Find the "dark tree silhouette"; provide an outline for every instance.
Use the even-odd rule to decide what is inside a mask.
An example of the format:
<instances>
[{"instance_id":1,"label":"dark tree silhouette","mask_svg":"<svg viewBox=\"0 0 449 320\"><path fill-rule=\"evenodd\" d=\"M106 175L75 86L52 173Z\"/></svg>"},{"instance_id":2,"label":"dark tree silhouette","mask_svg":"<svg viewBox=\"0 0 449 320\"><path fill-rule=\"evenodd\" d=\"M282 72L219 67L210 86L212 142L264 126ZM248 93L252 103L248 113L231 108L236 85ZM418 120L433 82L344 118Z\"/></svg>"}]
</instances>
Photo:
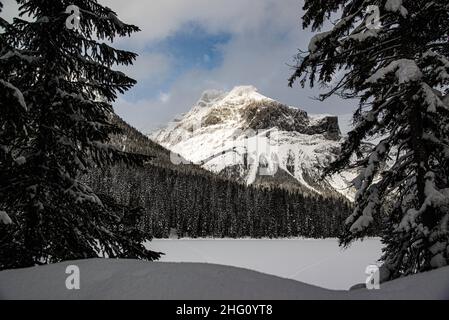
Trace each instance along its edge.
<instances>
[{"instance_id":1,"label":"dark tree silhouette","mask_svg":"<svg viewBox=\"0 0 449 320\"><path fill-rule=\"evenodd\" d=\"M332 173L350 167L357 167L361 169L359 177L354 181L357 192L355 210L346 221L346 229L341 238L342 244L348 245L355 239L364 237L375 219L383 209L387 208L383 229L383 240L386 245L383 258L386 274L393 278L447 265L449 261L449 76L449 5L447 0L417 1L388 0L376 1L355 1L339 0L333 1L305 0L303 24L315 30L322 28L330 17L339 17L331 30L317 34L311 41L307 52L300 53L297 67L290 81L290 86L298 79L303 86L308 82L312 87L316 82L332 88L320 98L325 99L333 94L338 94L344 98L357 98L361 101L354 117L355 126L344 143L339 157L325 173ZM376 10L368 10L370 5L376 5L379 10L381 26L372 22ZM363 142L370 138L378 138L372 147ZM389 202L394 205L388 209Z\"/></svg>"},{"instance_id":2,"label":"dark tree silhouette","mask_svg":"<svg viewBox=\"0 0 449 320\"><path fill-rule=\"evenodd\" d=\"M1 36L2 51L0 76L6 79L0 83L9 88L1 93L9 98L0 102L9 108L26 109L26 116L18 112L1 113L6 119L11 132L21 130L23 126L14 125L20 121L26 121L26 140L20 141L18 151L6 156L14 160L13 166L20 165L20 179L10 186L4 201L5 211L12 220L12 224L1 227L0 268L21 267L64 260L102 256L139 258L151 260L159 258L160 254L145 249L141 241L149 238L148 234L138 230L129 230L128 209L105 202L78 178L90 168L108 166L119 163L130 165L141 165L148 157L122 152L108 143L111 135L120 133L120 129L111 122L112 104L119 93L123 93L134 85L136 81L113 69L115 65L131 65L137 55L131 52L116 49L107 44L117 37L129 36L140 28L122 22L112 10L101 5L95 0L72 0L69 4L78 6L81 14L79 30L70 30L65 26L70 14L66 14L67 0L17 0L20 7L20 16L31 16L30 21L16 18ZM12 144L10 133L2 134L2 143Z\"/></svg>"}]
</instances>

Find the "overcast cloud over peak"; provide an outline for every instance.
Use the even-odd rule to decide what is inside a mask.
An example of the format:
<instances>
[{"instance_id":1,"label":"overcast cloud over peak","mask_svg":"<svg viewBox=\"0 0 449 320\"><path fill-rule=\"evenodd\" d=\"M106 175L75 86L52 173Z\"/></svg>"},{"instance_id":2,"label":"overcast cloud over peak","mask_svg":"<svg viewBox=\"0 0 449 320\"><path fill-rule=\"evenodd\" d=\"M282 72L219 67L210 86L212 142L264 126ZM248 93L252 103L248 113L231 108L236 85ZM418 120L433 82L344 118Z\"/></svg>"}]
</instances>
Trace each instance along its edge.
<instances>
[{"instance_id":1,"label":"overcast cloud over peak","mask_svg":"<svg viewBox=\"0 0 449 320\"><path fill-rule=\"evenodd\" d=\"M100 2L116 11L120 19L138 26L143 30L129 38L120 40L114 45L140 53L134 66L123 69L131 76L138 80L138 85L117 100L115 107L117 113L140 130L147 132L165 124L177 115L188 111L204 90L211 89L229 90L238 85L254 85L263 94L284 103L301 108L311 113L346 114L353 110L355 103L334 98L321 102L312 99L319 94L318 89L302 89L298 86L290 89L286 83L292 71L288 64L293 64L293 57L299 48L306 49L312 33L301 28L302 0L151 0L100 0ZM4 15L8 18L13 15L14 9L11 3L5 3Z\"/></svg>"}]
</instances>

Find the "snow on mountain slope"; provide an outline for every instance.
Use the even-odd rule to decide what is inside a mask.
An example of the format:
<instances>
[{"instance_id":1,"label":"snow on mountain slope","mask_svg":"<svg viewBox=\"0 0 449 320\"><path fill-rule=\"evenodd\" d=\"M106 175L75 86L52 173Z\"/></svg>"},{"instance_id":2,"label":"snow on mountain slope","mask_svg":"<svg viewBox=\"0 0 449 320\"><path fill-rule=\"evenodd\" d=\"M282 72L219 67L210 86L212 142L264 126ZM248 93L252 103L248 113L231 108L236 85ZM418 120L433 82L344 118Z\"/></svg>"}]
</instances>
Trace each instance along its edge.
<instances>
[{"instance_id":1,"label":"snow on mountain slope","mask_svg":"<svg viewBox=\"0 0 449 320\"><path fill-rule=\"evenodd\" d=\"M235 178L248 184L275 184L321 193L337 191L351 199L354 191L349 186L356 173L349 172L342 173L322 181L320 179L321 171L334 157L340 145L340 133L337 117L325 115L308 115L305 111L282 104L261 94L253 86L240 86L228 92L210 90L205 92L191 111L171 123L167 127L152 134L151 139L187 160L201 165L208 170Z\"/></svg>"}]
</instances>

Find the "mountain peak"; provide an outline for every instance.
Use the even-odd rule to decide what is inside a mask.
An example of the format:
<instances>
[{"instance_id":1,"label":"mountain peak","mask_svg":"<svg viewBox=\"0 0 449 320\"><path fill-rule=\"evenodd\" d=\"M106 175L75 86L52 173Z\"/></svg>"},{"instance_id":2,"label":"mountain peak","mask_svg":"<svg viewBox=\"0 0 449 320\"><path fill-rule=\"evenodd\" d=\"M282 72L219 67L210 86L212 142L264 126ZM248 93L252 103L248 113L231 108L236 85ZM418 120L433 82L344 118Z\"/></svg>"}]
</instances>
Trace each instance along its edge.
<instances>
[{"instance_id":1,"label":"mountain peak","mask_svg":"<svg viewBox=\"0 0 449 320\"><path fill-rule=\"evenodd\" d=\"M258 89L255 87L251 85L244 85L242 86L237 86L232 89L228 95L239 96L251 95L255 93L258 93Z\"/></svg>"},{"instance_id":2,"label":"mountain peak","mask_svg":"<svg viewBox=\"0 0 449 320\"><path fill-rule=\"evenodd\" d=\"M346 195L351 195L348 181L352 178L351 174L344 174L322 181L320 171L334 158L339 147L340 133L337 117L326 115L309 115L303 110L286 105L260 94L255 86L237 86L228 92L209 90L203 93L197 105L178 121L152 135L152 139L173 152L192 162L200 165L205 169L251 184L273 183L315 192L340 192ZM261 172L262 168L275 168L279 168L275 176L266 178ZM264 146L271 146L269 150L264 150ZM256 135L247 135L253 131Z\"/></svg>"},{"instance_id":3,"label":"mountain peak","mask_svg":"<svg viewBox=\"0 0 449 320\"><path fill-rule=\"evenodd\" d=\"M251 85L247 85L243 86L237 86L232 89L228 94L225 99L226 100L237 100L242 99L247 100L260 101L264 100L273 101L273 100L259 93L257 88Z\"/></svg>"},{"instance_id":4,"label":"mountain peak","mask_svg":"<svg viewBox=\"0 0 449 320\"><path fill-rule=\"evenodd\" d=\"M207 90L203 92L196 105L202 108L207 107L219 107L240 106L245 105L251 102L270 101L275 101L259 93L257 88L251 85L245 85L243 86L238 86L234 87L231 91L227 92L220 90Z\"/></svg>"},{"instance_id":5,"label":"mountain peak","mask_svg":"<svg viewBox=\"0 0 449 320\"><path fill-rule=\"evenodd\" d=\"M207 90L203 92L200 98L197 103L198 106L203 107L208 106L217 102L223 99L226 95L225 91L210 89L212 90Z\"/></svg>"},{"instance_id":6,"label":"mountain peak","mask_svg":"<svg viewBox=\"0 0 449 320\"><path fill-rule=\"evenodd\" d=\"M162 143L174 144L189 138L194 135L196 130L200 128L207 129L213 126L213 130L224 129L261 130L275 128L287 132L295 132L308 135L322 135L327 139L336 141L340 139L340 131L337 117L324 115L309 116L305 111L278 102L259 93L256 87L249 85L245 86L237 86L228 92L217 90L205 90L192 110L183 116L179 121L175 121L176 125L154 133L152 137Z\"/></svg>"}]
</instances>

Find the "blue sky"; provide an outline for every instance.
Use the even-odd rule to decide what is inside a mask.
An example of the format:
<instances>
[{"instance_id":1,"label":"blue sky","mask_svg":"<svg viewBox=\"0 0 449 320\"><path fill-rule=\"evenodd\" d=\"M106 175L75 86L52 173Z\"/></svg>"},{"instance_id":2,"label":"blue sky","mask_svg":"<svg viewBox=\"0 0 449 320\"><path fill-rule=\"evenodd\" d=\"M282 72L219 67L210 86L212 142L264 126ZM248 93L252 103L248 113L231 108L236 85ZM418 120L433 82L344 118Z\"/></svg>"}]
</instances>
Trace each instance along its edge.
<instances>
[{"instance_id":1,"label":"blue sky","mask_svg":"<svg viewBox=\"0 0 449 320\"><path fill-rule=\"evenodd\" d=\"M148 79L151 81L140 81L127 97L129 101L137 101L141 99L156 99L165 93L170 91L171 86L184 74L192 70L212 70L220 66L223 62L223 54L220 48L231 40L232 34L224 32L208 33L201 25L194 22L187 22L179 30L163 39L148 44L143 50L144 54L158 54L163 55L169 59L171 63L170 70L164 76L159 79Z\"/></svg>"},{"instance_id":2,"label":"blue sky","mask_svg":"<svg viewBox=\"0 0 449 320\"><path fill-rule=\"evenodd\" d=\"M298 107L310 113L322 113L340 115L348 115L355 107L355 103L334 97L324 102L320 102L314 99L321 91L317 88L288 88L287 81L292 72L291 65L298 48L306 49L313 34L308 30L302 30L301 23L303 0L101 0L99 2L113 9L123 21L139 26L143 30L129 38L120 39L113 44L117 47L139 53L139 58L133 66L118 68L139 81L136 86L117 100L114 106L117 113L137 128L146 133L166 124L175 117L190 110L203 91L210 89L227 90L240 85L253 85L263 94L286 104ZM10 1L5 6L5 16L10 18L15 12Z\"/></svg>"},{"instance_id":3,"label":"blue sky","mask_svg":"<svg viewBox=\"0 0 449 320\"><path fill-rule=\"evenodd\" d=\"M190 22L185 24L172 35L153 45L150 45L149 51L163 52L172 56L175 60L177 70L181 73L189 69L196 68L212 69L222 63L223 57L219 47L230 41L232 34L223 32L214 34L208 33L201 25L194 22Z\"/></svg>"}]
</instances>

